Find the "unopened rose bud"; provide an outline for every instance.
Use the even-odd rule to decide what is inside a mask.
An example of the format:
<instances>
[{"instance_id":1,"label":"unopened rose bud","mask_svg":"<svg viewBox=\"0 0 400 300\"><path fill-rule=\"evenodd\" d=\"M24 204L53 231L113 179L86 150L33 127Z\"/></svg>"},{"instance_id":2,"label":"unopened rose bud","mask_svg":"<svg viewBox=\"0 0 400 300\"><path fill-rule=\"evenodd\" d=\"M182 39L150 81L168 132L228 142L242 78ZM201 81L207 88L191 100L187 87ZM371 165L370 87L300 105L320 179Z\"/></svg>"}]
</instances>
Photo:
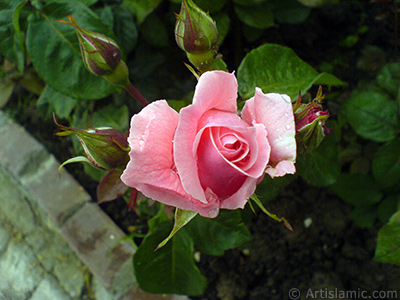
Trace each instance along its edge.
<instances>
[{"instance_id":1,"label":"unopened rose bud","mask_svg":"<svg viewBox=\"0 0 400 300\"><path fill-rule=\"evenodd\" d=\"M200 69L203 69L212 64L216 58L218 49L217 43L218 39L218 33L216 25L213 19L190 0L183 0L180 13L177 17L177 20L175 28L175 35L176 41L179 47L186 52L189 59L193 65Z\"/></svg>"},{"instance_id":2,"label":"unopened rose bud","mask_svg":"<svg viewBox=\"0 0 400 300\"><path fill-rule=\"evenodd\" d=\"M58 136L67 136L73 134L77 136L82 145L87 157L93 166L106 170L117 169L124 169L129 159L129 147L126 136L118 130L110 128L100 128L81 130L68 127L61 125L56 122L59 128L64 131L57 133Z\"/></svg>"},{"instance_id":3,"label":"unopened rose bud","mask_svg":"<svg viewBox=\"0 0 400 300\"><path fill-rule=\"evenodd\" d=\"M103 34L84 29L78 26L76 19L72 16L68 15L70 22L61 20L58 21L60 22L68 24L75 28L79 41L83 61L87 69L92 73L99 76L112 74L121 62L121 52L115 41Z\"/></svg>"},{"instance_id":4,"label":"unopened rose bud","mask_svg":"<svg viewBox=\"0 0 400 300\"><path fill-rule=\"evenodd\" d=\"M296 139L298 147L298 154L302 154L310 151L318 147L323 140L325 136L331 132L331 129L326 127L325 124L330 115L328 110L323 111L321 103L325 97L322 93L322 87L320 86L315 99L307 104L302 104L300 94L294 106L294 111L296 126Z\"/></svg>"}]
</instances>

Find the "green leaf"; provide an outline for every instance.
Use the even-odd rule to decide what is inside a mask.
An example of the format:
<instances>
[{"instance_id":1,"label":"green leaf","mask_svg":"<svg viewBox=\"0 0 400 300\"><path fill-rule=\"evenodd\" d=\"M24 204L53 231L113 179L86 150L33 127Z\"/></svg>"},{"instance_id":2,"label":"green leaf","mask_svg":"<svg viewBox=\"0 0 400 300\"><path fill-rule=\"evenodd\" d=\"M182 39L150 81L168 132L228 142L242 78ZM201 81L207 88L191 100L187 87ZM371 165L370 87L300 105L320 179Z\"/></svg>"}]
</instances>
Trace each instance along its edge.
<instances>
[{"instance_id":1,"label":"green leaf","mask_svg":"<svg viewBox=\"0 0 400 300\"><path fill-rule=\"evenodd\" d=\"M295 179L297 178L297 174L293 174L295 175L288 175L281 177L276 177L272 178L269 176L265 176L261 183L257 184L256 194L260 196L260 199L264 204L278 196L279 192L285 187L289 184Z\"/></svg>"},{"instance_id":2,"label":"green leaf","mask_svg":"<svg viewBox=\"0 0 400 300\"><path fill-rule=\"evenodd\" d=\"M93 5L94 4L98 2L98 0L76 0L79 2L87 6ZM42 0L45 2L65 2L65 0Z\"/></svg>"},{"instance_id":3,"label":"green leaf","mask_svg":"<svg viewBox=\"0 0 400 300\"><path fill-rule=\"evenodd\" d=\"M25 1L21 0L5 0L0 2L0 53L17 64L20 71L22 72L23 68L24 62L25 57L23 52L24 50L23 44L21 45L22 40L22 35L20 31L16 31L15 25L17 25L17 29L19 29L16 21L18 21L20 12Z\"/></svg>"},{"instance_id":4,"label":"green leaf","mask_svg":"<svg viewBox=\"0 0 400 300\"><path fill-rule=\"evenodd\" d=\"M309 65L303 61L289 48L283 46L272 44L265 44L251 51L243 60L238 69L239 95L245 99L247 99L254 95L256 86L260 88L266 93L272 92L288 94L294 101L297 97L300 90L303 94L314 84L319 84L321 80L327 82L327 77L320 74ZM331 74L328 79L335 79L331 85L337 85L342 82Z\"/></svg>"},{"instance_id":5,"label":"green leaf","mask_svg":"<svg viewBox=\"0 0 400 300\"><path fill-rule=\"evenodd\" d=\"M129 111L128 106L124 105L120 107L116 107L113 103L108 105L100 110L93 113L93 127L111 127L119 130L123 132L128 129L129 125Z\"/></svg>"},{"instance_id":6,"label":"green leaf","mask_svg":"<svg viewBox=\"0 0 400 300\"><path fill-rule=\"evenodd\" d=\"M214 13L218 12L224 7L227 2L227 0L217 0L219 1L211 0L194 0L195 4L197 5L203 10L207 12Z\"/></svg>"},{"instance_id":7,"label":"green leaf","mask_svg":"<svg viewBox=\"0 0 400 300\"><path fill-rule=\"evenodd\" d=\"M85 129L83 128L106 127L111 127L119 130L123 132L128 129L129 125L129 110L125 104L119 107L112 103L104 107L97 111L93 112L93 109L89 109L88 103L79 103L80 105L75 109L71 123L71 127L76 128ZM80 143L78 143L79 147L80 149Z\"/></svg>"},{"instance_id":8,"label":"green leaf","mask_svg":"<svg viewBox=\"0 0 400 300\"><path fill-rule=\"evenodd\" d=\"M195 246L197 250L204 254L218 256L224 254L224 251L230 249L238 247L252 240L252 237L248 229L243 222L239 210L221 210L217 218L213 219L197 216L184 228L187 230L194 241Z\"/></svg>"},{"instance_id":9,"label":"green leaf","mask_svg":"<svg viewBox=\"0 0 400 300\"><path fill-rule=\"evenodd\" d=\"M296 0L298 1L304 5L306 5L312 7L317 7L325 5L339 4L339 0Z\"/></svg>"},{"instance_id":10,"label":"green leaf","mask_svg":"<svg viewBox=\"0 0 400 300\"><path fill-rule=\"evenodd\" d=\"M75 99L69 96L59 92L47 85L40 96L37 103L37 107L40 112L47 118L51 117L53 111L58 117L63 118L67 118L70 114L73 108L77 105L78 101Z\"/></svg>"},{"instance_id":11,"label":"green leaf","mask_svg":"<svg viewBox=\"0 0 400 300\"><path fill-rule=\"evenodd\" d=\"M168 33L165 25L159 17L155 14L151 14L145 19L140 28L143 38L151 45L162 48L163 47L168 47Z\"/></svg>"},{"instance_id":12,"label":"green leaf","mask_svg":"<svg viewBox=\"0 0 400 300\"><path fill-rule=\"evenodd\" d=\"M20 17L21 11L24 7L26 3L22 3L15 9L13 17L13 24L15 31L14 42L15 40L14 46L16 57L16 61L18 68L18 70L22 73L24 72L25 66L25 61L26 51L24 43L24 39L23 34L20 27Z\"/></svg>"},{"instance_id":13,"label":"green leaf","mask_svg":"<svg viewBox=\"0 0 400 300\"><path fill-rule=\"evenodd\" d=\"M125 7L129 10L136 16L137 22L139 24L141 24L150 13L160 4L162 0L139 0L141 1L133 0L124 0L122 4Z\"/></svg>"},{"instance_id":14,"label":"green leaf","mask_svg":"<svg viewBox=\"0 0 400 300\"><path fill-rule=\"evenodd\" d=\"M183 209L176 208L175 215L175 219L174 226L168 237L163 240L157 247L157 250L165 246L165 245L178 231L192 220L198 213L193 211L181 210Z\"/></svg>"},{"instance_id":15,"label":"green leaf","mask_svg":"<svg viewBox=\"0 0 400 300\"><path fill-rule=\"evenodd\" d=\"M326 85L330 87L333 86L347 86L347 83L344 82L339 79L333 75L328 73L322 72L324 73L320 73L314 81L313 84L324 85Z\"/></svg>"},{"instance_id":16,"label":"green leaf","mask_svg":"<svg viewBox=\"0 0 400 300\"><path fill-rule=\"evenodd\" d=\"M222 44L229 30L230 24L230 19L228 14L224 12L221 12L213 16L214 21L215 20L217 26L218 34L218 39L217 44L220 45Z\"/></svg>"},{"instance_id":17,"label":"green leaf","mask_svg":"<svg viewBox=\"0 0 400 300\"><path fill-rule=\"evenodd\" d=\"M391 63L386 65L385 65L379 72L376 78L378 85L384 89L388 92L394 97L396 97L398 93L398 89L400 85L400 63Z\"/></svg>"},{"instance_id":18,"label":"green leaf","mask_svg":"<svg viewBox=\"0 0 400 300\"><path fill-rule=\"evenodd\" d=\"M250 6L258 4L263 2L266 0L233 0L234 3L244 6Z\"/></svg>"},{"instance_id":19,"label":"green leaf","mask_svg":"<svg viewBox=\"0 0 400 300\"><path fill-rule=\"evenodd\" d=\"M274 9L273 8L275 18L279 23L296 24L305 21L308 17L311 11L311 9L302 5L296 0L273 0L272 2Z\"/></svg>"},{"instance_id":20,"label":"green leaf","mask_svg":"<svg viewBox=\"0 0 400 300\"><path fill-rule=\"evenodd\" d=\"M263 35L264 31L263 29L258 29L244 24L242 27L243 36L245 37L248 42L253 42L260 38Z\"/></svg>"},{"instance_id":21,"label":"green leaf","mask_svg":"<svg viewBox=\"0 0 400 300\"><path fill-rule=\"evenodd\" d=\"M8 100L9 100L15 86L16 85L15 82L9 79L5 78L0 78L0 109L7 104Z\"/></svg>"},{"instance_id":22,"label":"green leaf","mask_svg":"<svg viewBox=\"0 0 400 300\"><path fill-rule=\"evenodd\" d=\"M399 205L400 195L396 193L397 194L391 194L386 196L379 204L377 212L377 215L380 220L384 224L388 222L390 218L397 210Z\"/></svg>"},{"instance_id":23,"label":"green leaf","mask_svg":"<svg viewBox=\"0 0 400 300\"><path fill-rule=\"evenodd\" d=\"M0 3L0 10L5 10L9 9L13 10L21 4L27 1L23 0L2 0ZM10 18L9 22L11 23L12 21Z\"/></svg>"},{"instance_id":24,"label":"green leaf","mask_svg":"<svg viewBox=\"0 0 400 300\"><path fill-rule=\"evenodd\" d=\"M155 225L157 227L159 223L161 223L164 221L170 221L170 217L169 219L165 214L166 220L160 220L160 219L152 224L151 220L155 221L154 217L160 214L160 211L164 211L164 206L162 203L155 201L152 199L148 198L141 194L137 194L136 198L136 202L134 203L137 216L142 219L146 219L151 218L148 222L149 227L149 231L148 234L154 230L155 228L151 226Z\"/></svg>"},{"instance_id":25,"label":"green leaf","mask_svg":"<svg viewBox=\"0 0 400 300\"><path fill-rule=\"evenodd\" d=\"M362 206L358 207L355 207L351 213L350 212L350 216L353 221L358 227L363 228L372 228L374 224L376 217L377 213L376 208L375 206Z\"/></svg>"},{"instance_id":26,"label":"green leaf","mask_svg":"<svg viewBox=\"0 0 400 300\"><path fill-rule=\"evenodd\" d=\"M385 189L397 186L399 186L400 182L400 139L398 136L397 138L380 147L376 153L373 159L372 164L372 170L375 180Z\"/></svg>"},{"instance_id":27,"label":"green leaf","mask_svg":"<svg viewBox=\"0 0 400 300\"><path fill-rule=\"evenodd\" d=\"M89 175L92 179L98 182L100 182L103 177L105 176L107 171L103 170L100 169L95 167L91 164L85 164L83 165L85 174Z\"/></svg>"},{"instance_id":28,"label":"green leaf","mask_svg":"<svg viewBox=\"0 0 400 300\"><path fill-rule=\"evenodd\" d=\"M182 100L168 100L168 103L170 107L171 107L178 112L184 107L188 105L187 104L186 101Z\"/></svg>"},{"instance_id":29,"label":"green leaf","mask_svg":"<svg viewBox=\"0 0 400 300\"><path fill-rule=\"evenodd\" d=\"M138 31L136 26L133 20L133 14L129 11L120 6L113 8L114 18L114 31L120 42L120 46L124 49L124 52L127 56L133 50L137 43L138 37Z\"/></svg>"},{"instance_id":30,"label":"green leaf","mask_svg":"<svg viewBox=\"0 0 400 300\"><path fill-rule=\"evenodd\" d=\"M398 108L396 102L391 100L388 94L377 88L371 87L362 90L358 89L353 91L347 100L344 105L344 111L348 121L357 134L364 138L379 142L383 142L391 140L395 138L399 132L400 129L398 115Z\"/></svg>"},{"instance_id":31,"label":"green leaf","mask_svg":"<svg viewBox=\"0 0 400 300\"><path fill-rule=\"evenodd\" d=\"M165 246L157 251L154 251L159 243L168 235L172 228L171 222L165 222L160 225L144 239L135 254L133 258L135 275L140 287L145 291L152 293L181 294L185 294L190 296L201 295L204 291L207 284L207 280L199 271L194 262L193 253L193 242L185 230L185 229L180 230Z\"/></svg>"},{"instance_id":32,"label":"green leaf","mask_svg":"<svg viewBox=\"0 0 400 300\"><path fill-rule=\"evenodd\" d=\"M235 5L234 7L238 17L241 21L247 25L260 29L264 29L270 27L274 25L274 17L272 9L272 5L269 2L265 1L258 4L251 6L247 6Z\"/></svg>"},{"instance_id":33,"label":"green leaf","mask_svg":"<svg viewBox=\"0 0 400 300\"><path fill-rule=\"evenodd\" d=\"M400 210L390 218L389 223L381 228L378 235L377 246L374 259L379 262L390 263L400 266Z\"/></svg>"},{"instance_id":34,"label":"green leaf","mask_svg":"<svg viewBox=\"0 0 400 300\"><path fill-rule=\"evenodd\" d=\"M133 66L131 70L132 75L136 78L141 79L145 78L147 85L149 85L152 90L154 89L151 84L147 83L149 79L147 77L154 72L160 69L160 65L164 63L167 59L165 54L157 51L154 47L150 47L147 43L140 43L137 47L135 51L135 55L134 59L132 63ZM144 94L143 90L141 89L135 84L136 88L137 88Z\"/></svg>"},{"instance_id":35,"label":"green leaf","mask_svg":"<svg viewBox=\"0 0 400 300\"><path fill-rule=\"evenodd\" d=\"M308 153L298 156L296 166L298 173L308 184L321 187L330 185L334 183L339 175L341 170L338 158L337 147L333 136L327 136L321 144L314 150Z\"/></svg>"},{"instance_id":36,"label":"green leaf","mask_svg":"<svg viewBox=\"0 0 400 300\"><path fill-rule=\"evenodd\" d=\"M112 8L109 6L105 6L103 7L97 8L93 11L100 17L102 23L107 27L109 28L113 28L114 20L114 16Z\"/></svg>"},{"instance_id":37,"label":"green leaf","mask_svg":"<svg viewBox=\"0 0 400 300\"><path fill-rule=\"evenodd\" d=\"M155 216L153 216L149 221L148 219L149 233L150 233L156 230L159 225L165 222L170 222L170 220L166 214L164 208L164 206L163 205L160 210L159 209Z\"/></svg>"},{"instance_id":38,"label":"green leaf","mask_svg":"<svg viewBox=\"0 0 400 300\"><path fill-rule=\"evenodd\" d=\"M336 182L332 185L330 187L336 194L346 202L356 207L370 206L374 204L379 202L383 197L383 193L378 186L371 176L364 174L341 174L338 178Z\"/></svg>"},{"instance_id":39,"label":"green leaf","mask_svg":"<svg viewBox=\"0 0 400 300\"><path fill-rule=\"evenodd\" d=\"M73 27L66 24L56 22L57 19L65 18L67 13L73 15L78 21L81 27L108 35L113 38L112 32L101 23L99 17L84 5L77 1L70 0L65 2L52 2L44 5L42 15L36 13L30 20L28 25L27 40L27 47L29 54L34 66L41 78L45 80L51 87L58 91L77 99L97 99L105 97L115 90L115 87L110 84L101 77L96 76L87 71L82 61L77 37Z\"/></svg>"}]
</instances>

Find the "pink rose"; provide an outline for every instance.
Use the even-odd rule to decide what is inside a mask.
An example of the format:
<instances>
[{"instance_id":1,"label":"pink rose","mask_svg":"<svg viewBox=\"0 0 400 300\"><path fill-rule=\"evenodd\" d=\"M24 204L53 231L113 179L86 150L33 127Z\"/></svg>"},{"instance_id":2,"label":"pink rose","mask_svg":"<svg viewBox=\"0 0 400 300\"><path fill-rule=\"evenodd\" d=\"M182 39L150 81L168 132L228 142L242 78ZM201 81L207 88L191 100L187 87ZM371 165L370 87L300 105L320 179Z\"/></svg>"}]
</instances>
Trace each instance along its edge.
<instances>
[{"instance_id":1,"label":"pink rose","mask_svg":"<svg viewBox=\"0 0 400 300\"><path fill-rule=\"evenodd\" d=\"M266 172L273 177L295 172L294 162L296 157L295 126L290 96L273 93L264 94L257 87L254 98L247 100L240 117L237 112L237 82L234 74L218 71L203 73L197 84L192 104L182 109L179 114L169 106L165 100L154 101L139 113L132 117L130 133L128 140L131 148L129 162L121 178L125 184L138 190L148 197L166 204L186 210L195 211L205 217L217 217L220 208L232 209L243 208L249 198L254 192L257 184Z\"/></svg>"}]
</instances>

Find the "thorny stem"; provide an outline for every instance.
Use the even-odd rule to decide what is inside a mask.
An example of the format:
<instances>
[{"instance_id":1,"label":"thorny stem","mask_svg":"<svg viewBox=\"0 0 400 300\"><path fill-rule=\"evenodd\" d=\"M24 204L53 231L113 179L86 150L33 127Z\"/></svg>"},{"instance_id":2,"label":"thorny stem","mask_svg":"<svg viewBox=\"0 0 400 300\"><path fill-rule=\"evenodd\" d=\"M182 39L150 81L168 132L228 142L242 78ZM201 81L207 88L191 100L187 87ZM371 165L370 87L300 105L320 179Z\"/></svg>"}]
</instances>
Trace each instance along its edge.
<instances>
[{"instance_id":1,"label":"thorny stem","mask_svg":"<svg viewBox=\"0 0 400 300\"><path fill-rule=\"evenodd\" d=\"M151 103L134 87L130 81L128 85L124 87L127 92L136 100L144 107Z\"/></svg>"}]
</instances>

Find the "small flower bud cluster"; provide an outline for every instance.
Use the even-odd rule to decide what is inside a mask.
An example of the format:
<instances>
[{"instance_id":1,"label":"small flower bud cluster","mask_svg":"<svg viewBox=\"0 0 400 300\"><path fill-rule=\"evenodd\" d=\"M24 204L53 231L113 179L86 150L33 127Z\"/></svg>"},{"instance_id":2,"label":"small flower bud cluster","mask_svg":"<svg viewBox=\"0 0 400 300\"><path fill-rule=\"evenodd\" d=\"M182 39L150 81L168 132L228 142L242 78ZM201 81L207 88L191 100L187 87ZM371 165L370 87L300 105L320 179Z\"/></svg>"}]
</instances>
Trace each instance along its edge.
<instances>
[{"instance_id":1,"label":"small flower bud cluster","mask_svg":"<svg viewBox=\"0 0 400 300\"><path fill-rule=\"evenodd\" d=\"M296 128L296 137L298 148L298 154L302 154L310 151L318 147L319 144L323 141L324 137L330 133L331 129L326 127L325 124L330 115L328 110L323 110L321 104L325 96L322 92L322 88L320 85L315 99L307 104L301 104L301 96L300 94L293 108L295 116Z\"/></svg>"},{"instance_id":2,"label":"small flower bud cluster","mask_svg":"<svg viewBox=\"0 0 400 300\"><path fill-rule=\"evenodd\" d=\"M81 143L85 152L87 158L92 166L102 169L108 170L115 169L124 169L129 159L129 147L126 136L118 130L111 128L100 128L81 130L68 127L56 123L62 131L56 134L60 136L76 135Z\"/></svg>"},{"instance_id":3,"label":"small flower bud cluster","mask_svg":"<svg viewBox=\"0 0 400 300\"><path fill-rule=\"evenodd\" d=\"M79 27L77 21L72 15L68 15L69 21L59 20L59 22L68 24L74 27L78 36L81 53L85 67L93 74L98 76L102 76L111 83L125 87L129 84L129 78L128 70L125 63L121 58L121 53L120 49L115 41L109 37L103 34L95 32Z\"/></svg>"},{"instance_id":4,"label":"small flower bud cluster","mask_svg":"<svg viewBox=\"0 0 400 300\"><path fill-rule=\"evenodd\" d=\"M209 15L209 14L200 9L192 0L183 0L180 13L177 17L177 21L175 27L175 33L176 41L179 47L186 52L188 58L192 64L202 72L206 71L212 64L216 60L218 49L217 43L218 39L218 33L216 25L213 19Z\"/></svg>"}]
</instances>

